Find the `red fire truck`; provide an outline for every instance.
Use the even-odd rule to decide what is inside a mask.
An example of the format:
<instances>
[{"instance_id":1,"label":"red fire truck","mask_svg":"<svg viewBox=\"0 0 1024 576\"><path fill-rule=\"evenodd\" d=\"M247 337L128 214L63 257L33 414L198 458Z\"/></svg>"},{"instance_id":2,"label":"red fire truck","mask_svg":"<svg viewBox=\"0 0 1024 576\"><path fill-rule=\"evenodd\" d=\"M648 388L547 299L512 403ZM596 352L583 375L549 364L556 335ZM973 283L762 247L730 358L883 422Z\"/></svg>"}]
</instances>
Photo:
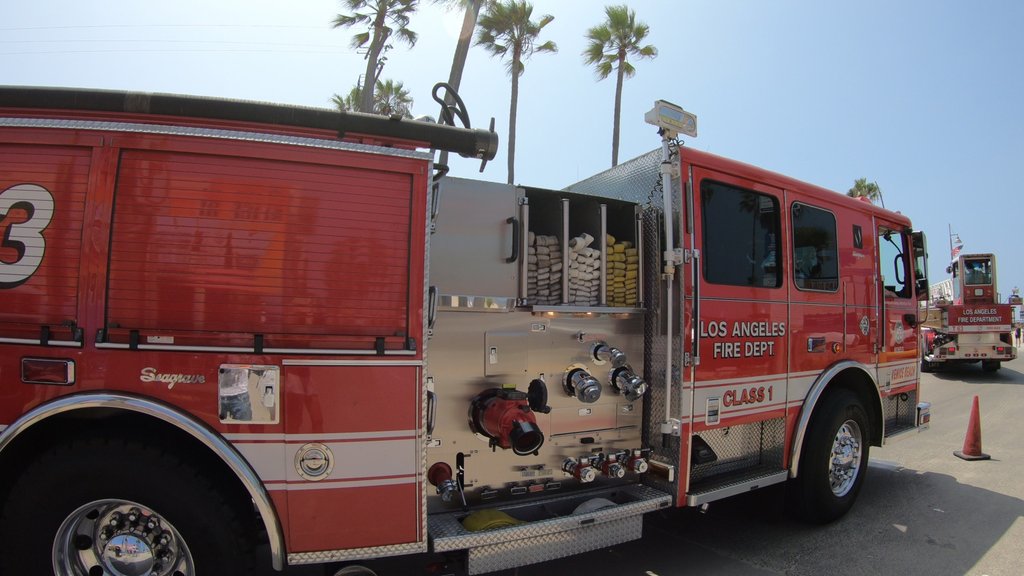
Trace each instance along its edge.
<instances>
[{"instance_id":1,"label":"red fire truck","mask_svg":"<svg viewBox=\"0 0 1024 576\"><path fill-rule=\"evenodd\" d=\"M999 371L1002 362L1016 358L1016 350L1011 333L1013 322L1013 307L1011 303L1000 304L997 289L995 254L961 254L950 266L952 293L935 301L934 312L930 314L922 330L922 371L930 372L941 366L979 363L985 372Z\"/></svg>"},{"instance_id":2,"label":"red fire truck","mask_svg":"<svg viewBox=\"0 0 1024 576\"><path fill-rule=\"evenodd\" d=\"M433 552L477 574L574 554L641 537L643 514L670 506L696 506L788 480L800 513L814 521L834 520L849 510L863 484L869 448L927 426L930 406L918 396L918 300L928 294L923 239L906 217L799 181L679 145L676 132L693 133L693 117L661 100L647 118L663 134L660 149L559 191L445 177L427 147L490 160L498 142L489 131L333 111L169 95L8 87L0 90L0 568L3 574L247 574L265 555L274 568L311 563L366 564L385 556Z\"/></svg>"}]
</instances>

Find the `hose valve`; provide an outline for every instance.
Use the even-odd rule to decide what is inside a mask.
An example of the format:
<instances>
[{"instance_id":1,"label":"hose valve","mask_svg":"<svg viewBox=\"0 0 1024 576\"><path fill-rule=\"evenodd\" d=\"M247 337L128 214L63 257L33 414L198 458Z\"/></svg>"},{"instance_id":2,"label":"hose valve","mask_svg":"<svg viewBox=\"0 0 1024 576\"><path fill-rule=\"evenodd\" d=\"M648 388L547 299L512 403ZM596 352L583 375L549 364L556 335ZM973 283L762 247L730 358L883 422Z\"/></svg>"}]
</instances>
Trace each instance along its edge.
<instances>
[{"instance_id":1,"label":"hose valve","mask_svg":"<svg viewBox=\"0 0 1024 576\"><path fill-rule=\"evenodd\" d=\"M626 365L628 360L625 353L619 349L611 346L602 341L597 341L592 349L592 353L595 363L602 364L610 362L615 369Z\"/></svg>"},{"instance_id":2,"label":"hose valve","mask_svg":"<svg viewBox=\"0 0 1024 576\"><path fill-rule=\"evenodd\" d=\"M648 386L644 379L637 375L628 364L622 366L614 369L611 374L611 381L614 388L624 395L627 400L631 402L635 401L641 397L646 393Z\"/></svg>"},{"instance_id":3,"label":"hose valve","mask_svg":"<svg viewBox=\"0 0 1024 576\"><path fill-rule=\"evenodd\" d=\"M625 476L626 470L624 466L618 462L618 456L615 454L611 454L601 460L600 465L601 471L607 476L614 478L622 478Z\"/></svg>"},{"instance_id":4,"label":"hose valve","mask_svg":"<svg viewBox=\"0 0 1024 576\"><path fill-rule=\"evenodd\" d=\"M573 367L565 374L564 387L568 395L575 397L582 402L587 403L591 403L595 402L600 398L601 392L601 385L599 381L583 368L577 367Z\"/></svg>"},{"instance_id":5,"label":"hose valve","mask_svg":"<svg viewBox=\"0 0 1024 576\"><path fill-rule=\"evenodd\" d=\"M634 449L628 459L626 463L627 468L632 471L639 474L646 473L650 467L645 452L650 452L639 449Z\"/></svg>"},{"instance_id":6,"label":"hose valve","mask_svg":"<svg viewBox=\"0 0 1024 576\"><path fill-rule=\"evenodd\" d=\"M544 436L539 427L530 404L546 403L546 398L540 399L536 393L532 399L529 394L513 389L488 389L471 401L470 414L470 424L473 431L487 437L492 448L510 449L517 455L524 456L537 453L544 442Z\"/></svg>"},{"instance_id":7,"label":"hose valve","mask_svg":"<svg viewBox=\"0 0 1024 576\"><path fill-rule=\"evenodd\" d=\"M458 483L453 477L453 472L451 467L445 462L435 462L429 469L427 473L428 482L436 487L436 491L445 503L451 502L456 492L460 495L463 505L465 506L465 496Z\"/></svg>"},{"instance_id":8,"label":"hose valve","mask_svg":"<svg viewBox=\"0 0 1024 576\"><path fill-rule=\"evenodd\" d=\"M578 480L582 483L589 483L596 479L596 472L588 457L582 457L578 459L568 458L563 462L562 470Z\"/></svg>"}]
</instances>

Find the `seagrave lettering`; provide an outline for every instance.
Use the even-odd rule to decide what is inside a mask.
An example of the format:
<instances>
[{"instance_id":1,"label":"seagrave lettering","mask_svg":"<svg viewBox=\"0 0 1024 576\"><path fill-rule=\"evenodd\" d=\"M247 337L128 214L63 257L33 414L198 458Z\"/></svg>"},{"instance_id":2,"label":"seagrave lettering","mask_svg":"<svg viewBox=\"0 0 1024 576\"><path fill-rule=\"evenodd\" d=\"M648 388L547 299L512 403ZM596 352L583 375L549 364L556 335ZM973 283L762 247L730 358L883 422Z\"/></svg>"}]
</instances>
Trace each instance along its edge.
<instances>
[{"instance_id":1,"label":"seagrave lettering","mask_svg":"<svg viewBox=\"0 0 1024 576\"><path fill-rule=\"evenodd\" d=\"M203 384L206 380L204 375L196 374L158 373L155 368L147 367L141 370L140 377L140 381L146 383L155 382L166 383L168 389L172 389L177 384Z\"/></svg>"}]
</instances>

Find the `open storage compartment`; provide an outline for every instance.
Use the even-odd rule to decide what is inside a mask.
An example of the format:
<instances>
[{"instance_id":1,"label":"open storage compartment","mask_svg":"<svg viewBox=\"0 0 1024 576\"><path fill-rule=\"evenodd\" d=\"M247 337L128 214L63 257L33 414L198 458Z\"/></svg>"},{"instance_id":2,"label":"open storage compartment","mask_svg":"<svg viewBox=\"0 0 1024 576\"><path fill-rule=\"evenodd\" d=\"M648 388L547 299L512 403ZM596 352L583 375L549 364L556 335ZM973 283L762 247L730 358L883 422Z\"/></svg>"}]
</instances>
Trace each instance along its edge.
<instances>
[{"instance_id":1,"label":"open storage compartment","mask_svg":"<svg viewBox=\"0 0 1024 576\"><path fill-rule=\"evenodd\" d=\"M567 243L568 290L567 305L589 307L605 305L604 282L605 258L604 241L606 218L605 206L596 200L592 199L575 200L566 198L562 200L569 205L569 239Z\"/></svg>"},{"instance_id":2,"label":"open storage compartment","mask_svg":"<svg viewBox=\"0 0 1024 576\"><path fill-rule=\"evenodd\" d=\"M530 305L558 306L564 303L565 278L564 269L564 246L569 218L568 205L554 194L532 196L528 190L526 209L528 216L523 220L529 227L527 234L527 257L524 261L524 268L521 272L526 279L526 294L522 295Z\"/></svg>"},{"instance_id":3,"label":"open storage compartment","mask_svg":"<svg viewBox=\"0 0 1024 576\"><path fill-rule=\"evenodd\" d=\"M521 275L525 280L520 297L536 310L551 307L581 309L602 312L632 311L642 307L642 252L640 228L635 203L572 193L527 188L524 221L527 226L527 257L522 265Z\"/></svg>"},{"instance_id":4,"label":"open storage compartment","mask_svg":"<svg viewBox=\"0 0 1024 576\"><path fill-rule=\"evenodd\" d=\"M642 267L643 257L640 229L636 205L622 202L607 201L605 205L607 214L606 223L605 247L608 263L606 267L606 305L613 307L642 308Z\"/></svg>"}]
</instances>

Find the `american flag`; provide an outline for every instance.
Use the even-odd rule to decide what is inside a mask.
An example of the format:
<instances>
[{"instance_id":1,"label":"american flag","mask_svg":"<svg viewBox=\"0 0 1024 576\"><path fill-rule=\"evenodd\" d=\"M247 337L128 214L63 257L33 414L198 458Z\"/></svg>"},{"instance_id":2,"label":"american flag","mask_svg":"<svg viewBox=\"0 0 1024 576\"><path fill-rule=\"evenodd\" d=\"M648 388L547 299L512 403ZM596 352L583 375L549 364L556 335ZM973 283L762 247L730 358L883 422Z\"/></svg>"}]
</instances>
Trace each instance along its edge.
<instances>
[{"instance_id":1,"label":"american flag","mask_svg":"<svg viewBox=\"0 0 1024 576\"><path fill-rule=\"evenodd\" d=\"M962 248L962 244L953 247L951 255L951 259L955 260L960 252Z\"/></svg>"}]
</instances>

